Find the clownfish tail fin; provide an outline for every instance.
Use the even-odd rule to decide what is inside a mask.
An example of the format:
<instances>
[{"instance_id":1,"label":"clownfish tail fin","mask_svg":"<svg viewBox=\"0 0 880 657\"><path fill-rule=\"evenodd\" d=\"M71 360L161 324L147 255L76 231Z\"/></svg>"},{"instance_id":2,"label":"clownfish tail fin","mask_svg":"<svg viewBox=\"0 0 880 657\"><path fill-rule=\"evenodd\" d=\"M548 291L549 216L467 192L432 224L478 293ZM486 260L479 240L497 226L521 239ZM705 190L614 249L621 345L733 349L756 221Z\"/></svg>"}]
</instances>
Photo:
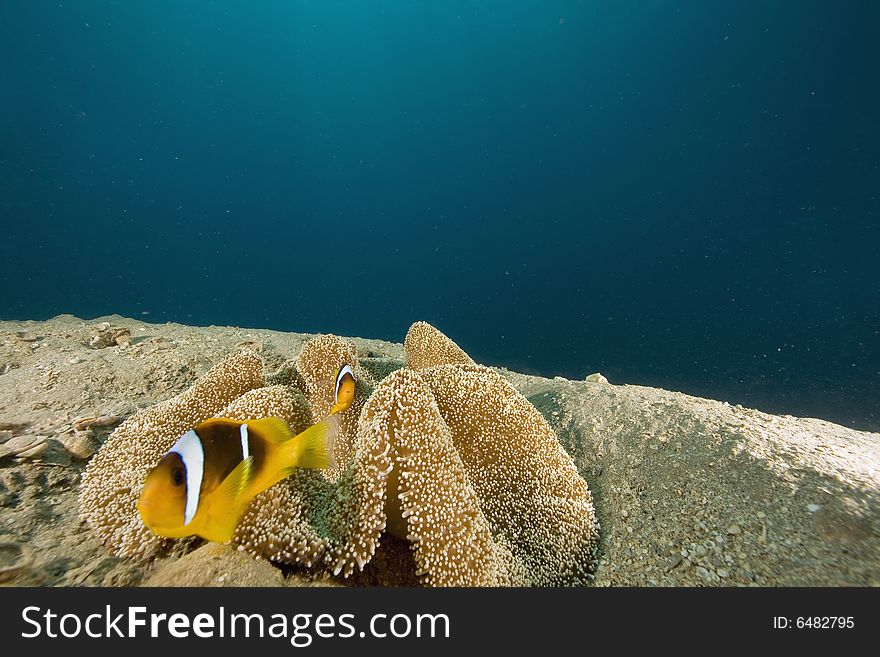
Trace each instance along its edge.
<instances>
[{"instance_id":1,"label":"clownfish tail fin","mask_svg":"<svg viewBox=\"0 0 880 657\"><path fill-rule=\"evenodd\" d=\"M326 419L310 427L280 447L281 453L280 459L282 466L288 473L297 467L304 468L327 468L333 465L333 454L336 437L339 427L339 419L335 416L331 416Z\"/></svg>"}]
</instances>

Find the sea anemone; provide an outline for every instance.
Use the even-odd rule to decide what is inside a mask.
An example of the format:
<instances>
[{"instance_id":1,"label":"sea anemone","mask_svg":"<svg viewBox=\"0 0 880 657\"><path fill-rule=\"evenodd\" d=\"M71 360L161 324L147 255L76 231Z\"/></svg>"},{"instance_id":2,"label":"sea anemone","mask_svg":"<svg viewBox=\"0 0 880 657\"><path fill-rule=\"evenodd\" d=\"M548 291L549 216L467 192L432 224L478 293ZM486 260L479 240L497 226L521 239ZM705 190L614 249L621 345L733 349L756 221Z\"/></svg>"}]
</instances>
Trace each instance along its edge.
<instances>
[{"instance_id":1,"label":"sea anemone","mask_svg":"<svg viewBox=\"0 0 880 657\"><path fill-rule=\"evenodd\" d=\"M333 451L336 465L323 471L300 470L254 498L237 526L233 541L240 549L274 561L310 567L347 577L372 560L384 531L410 541L420 581L427 585L579 585L591 580L599 531L589 489L539 411L494 371L475 364L459 346L431 325L419 321L409 329L405 346L407 367L390 374L377 385L358 365L355 345L337 336L320 336L305 344L293 364L292 385L264 387L259 356L244 353L220 364L182 396L138 414L118 428L89 466L81 494L83 516L116 553L149 559L164 543L140 524L134 505L147 472L179 435L213 414L242 420L273 415L285 418L297 431L326 417L332 404L335 372L346 363L352 368L359 388L354 404L341 414ZM243 368L237 378L230 369Z\"/></svg>"}]
</instances>

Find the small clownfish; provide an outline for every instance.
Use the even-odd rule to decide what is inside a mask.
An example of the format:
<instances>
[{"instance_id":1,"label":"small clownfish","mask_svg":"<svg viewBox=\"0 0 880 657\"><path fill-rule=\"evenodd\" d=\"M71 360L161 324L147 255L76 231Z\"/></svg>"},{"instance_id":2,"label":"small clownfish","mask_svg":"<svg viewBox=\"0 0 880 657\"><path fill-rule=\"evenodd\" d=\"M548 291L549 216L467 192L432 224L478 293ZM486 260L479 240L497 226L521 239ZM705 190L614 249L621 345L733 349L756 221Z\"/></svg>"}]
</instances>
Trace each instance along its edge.
<instances>
[{"instance_id":1,"label":"small clownfish","mask_svg":"<svg viewBox=\"0 0 880 657\"><path fill-rule=\"evenodd\" d=\"M246 506L256 495L290 475L295 468L325 468L331 464L332 440L339 421L331 417L294 436L286 422L276 417L241 422L225 419L212 419L202 423L179 438L147 476L137 506L143 523L156 534L170 538L198 535L210 541L223 542L230 540Z\"/></svg>"},{"instance_id":2,"label":"small clownfish","mask_svg":"<svg viewBox=\"0 0 880 657\"><path fill-rule=\"evenodd\" d=\"M337 371L335 386L335 402L330 411L330 415L347 410L354 401L356 386L352 370L349 365L345 365Z\"/></svg>"}]
</instances>

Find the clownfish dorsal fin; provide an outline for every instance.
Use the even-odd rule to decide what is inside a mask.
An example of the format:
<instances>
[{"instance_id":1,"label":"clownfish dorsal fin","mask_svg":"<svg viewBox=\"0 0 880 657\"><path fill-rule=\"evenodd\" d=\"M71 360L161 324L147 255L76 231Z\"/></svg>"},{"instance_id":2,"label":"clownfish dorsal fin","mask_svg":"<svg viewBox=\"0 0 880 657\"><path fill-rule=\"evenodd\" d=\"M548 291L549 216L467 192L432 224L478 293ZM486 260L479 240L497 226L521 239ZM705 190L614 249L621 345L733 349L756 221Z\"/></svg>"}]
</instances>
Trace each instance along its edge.
<instances>
[{"instance_id":1,"label":"clownfish dorsal fin","mask_svg":"<svg viewBox=\"0 0 880 657\"><path fill-rule=\"evenodd\" d=\"M220 425L239 424L227 418L209 418L203 422L198 425L197 429L203 429L213 425Z\"/></svg>"},{"instance_id":2,"label":"clownfish dorsal fin","mask_svg":"<svg viewBox=\"0 0 880 657\"><path fill-rule=\"evenodd\" d=\"M210 496L209 507L204 524L198 533L202 537L215 542L226 542L231 539L244 507L251 500L243 498L242 494L253 478L252 473L254 458L250 456L239 463Z\"/></svg>"},{"instance_id":3,"label":"clownfish dorsal fin","mask_svg":"<svg viewBox=\"0 0 880 657\"><path fill-rule=\"evenodd\" d=\"M270 443L275 444L283 443L294 437L294 435L288 424L282 419L278 417L268 417L263 419L248 420L247 424L250 429L255 430Z\"/></svg>"}]
</instances>

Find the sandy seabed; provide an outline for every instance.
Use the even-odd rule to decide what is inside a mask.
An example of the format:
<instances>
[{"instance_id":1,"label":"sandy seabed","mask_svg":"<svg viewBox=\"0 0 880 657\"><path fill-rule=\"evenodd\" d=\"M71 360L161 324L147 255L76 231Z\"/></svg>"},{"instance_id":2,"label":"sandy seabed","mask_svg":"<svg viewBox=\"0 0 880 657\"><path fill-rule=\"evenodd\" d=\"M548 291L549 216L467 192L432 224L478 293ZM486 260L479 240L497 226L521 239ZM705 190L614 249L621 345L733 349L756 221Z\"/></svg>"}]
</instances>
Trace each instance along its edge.
<instances>
[{"instance_id":1,"label":"sandy seabed","mask_svg":"<svg viewBox=\"0 0 880 657\"><path fill-rule=\"evenodd\" d=\"M638 386L535 377L498 369L546 418L592 490L601 529L600 558L595 581L596 586L875 586L880 584L880 434L857 431L818 419L779 416L665 390ZM295 356L311 335L254 329L156 324L115 316L85 320L65 314L44 322L0 321L0 583L16 585L260 585L347 584L351 580L315 579L295 569L281 570L222 545L206 545L186 555L147 566L111 556L80 519L76 492L85 463L120 421L140 409L182 392L219 360L244 348L259 350L270 373ZM361 364L378 378L403 365L403 344L354 338ZM369 568L389 568L380 548ZM400 573L402 583L414 581L412 573ZM403 570L413 564L394 561Z\"/></svg>"}]
</instances>

